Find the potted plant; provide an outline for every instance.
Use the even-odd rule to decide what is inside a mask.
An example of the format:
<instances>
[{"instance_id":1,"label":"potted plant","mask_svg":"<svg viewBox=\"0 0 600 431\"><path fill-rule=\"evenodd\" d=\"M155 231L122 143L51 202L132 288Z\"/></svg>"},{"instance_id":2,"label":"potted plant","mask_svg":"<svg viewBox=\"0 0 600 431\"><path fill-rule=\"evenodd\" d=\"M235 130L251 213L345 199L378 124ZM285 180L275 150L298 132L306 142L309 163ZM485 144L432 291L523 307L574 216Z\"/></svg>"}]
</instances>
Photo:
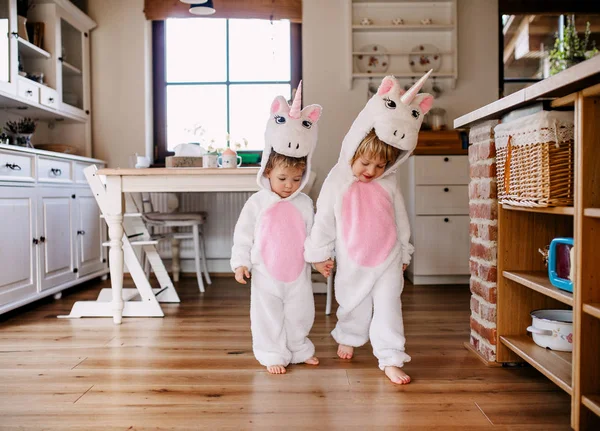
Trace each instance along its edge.
<instances>
[{"instance_id":1,"label":"potted plant","mask_svg":"<svg viewBox=\"0 0 600 431\"><path fill-rule=\"evenodd\" d=\"M13 138L13 144L30 148L34 148L31 142L31 138L35 131L36 127L36 122L30 118L25 117L17 121L8 121L4 128L7 133Z\"/></svg>"},{"instance_id":2,"label":"potted plant","mask_svg":"<svg viewBox=\"0 0 600 431\"><path fill-rule=\"evenodd\" d=\"M590 23L587 22L583 40L580 39L575 26L575 17L567 17L567 23L564 27L563 32L563 38L561 41L557 33L554 48L549 52L550 70L550 74L553 75L562 71L574 65L592 57L598 53L594 40L590 45Z\"/></svg>"}]
</instances>

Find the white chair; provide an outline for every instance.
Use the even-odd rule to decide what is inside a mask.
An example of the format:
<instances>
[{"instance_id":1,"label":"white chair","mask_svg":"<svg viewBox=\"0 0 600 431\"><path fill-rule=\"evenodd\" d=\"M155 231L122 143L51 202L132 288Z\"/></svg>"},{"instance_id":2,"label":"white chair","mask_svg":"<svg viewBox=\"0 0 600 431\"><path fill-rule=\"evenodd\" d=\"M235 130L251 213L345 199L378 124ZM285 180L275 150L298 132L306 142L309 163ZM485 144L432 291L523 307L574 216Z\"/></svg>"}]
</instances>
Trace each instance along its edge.
<instances>
[{"instance_id":1,"label":"white chair","mask_svg":"<svg viewBox=\"0 0 600 431\"><path fill-rule=\"evenodd\" d=\"M330 316L331 312L333 292L333 282L334 274L327 278L326 289L326 307L325 314ZM316 172L311 171L309 175L309 179L306 184L302 191L304 193L308 196L312 189L316 180Z\"/></svg>"},{"instance_id":2,"label":"white chair","mask_svg":"<svg viewBox=\"0 0 600 431\"><path fill-rule=\"evenodd\" d=\"M196 276L200 292L205 292L204 284L202 278L202 271L208 285L212 284L208 270L206 258L204 237L202 228L207 219L207 213L203 212L197 212L193 213L171 212L170 213L154 211L152 201L149 193L132 193L132 197L135 204L138 209L142 214L143 221L148 225L151 230L150 234L154 234L153 227L163 227L175 230L167 235L162 235L156 238L160 240L167 239L172 239L172 246L182 239L192 239L194 247ZM173 260L178 261L179 250L172 247L172 254L177 256ZM149 267L146 260L144 268L149 276ZM192 228L191 232L186 232L179 230L182 228ZM178 282L178 274L174 274L174 280Z\"/></svg>"}]
</instances>

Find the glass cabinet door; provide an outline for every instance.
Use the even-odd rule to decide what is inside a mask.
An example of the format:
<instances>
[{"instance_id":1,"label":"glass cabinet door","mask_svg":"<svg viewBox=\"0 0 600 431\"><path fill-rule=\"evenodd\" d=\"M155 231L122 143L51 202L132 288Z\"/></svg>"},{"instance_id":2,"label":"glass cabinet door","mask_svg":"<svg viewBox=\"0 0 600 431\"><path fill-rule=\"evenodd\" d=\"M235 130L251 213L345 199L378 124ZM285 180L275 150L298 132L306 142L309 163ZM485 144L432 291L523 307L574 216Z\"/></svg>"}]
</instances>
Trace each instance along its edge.
<instances>
[{"instance_id":1,"label":"glass cabinet door","mask_svg":"<svg viewBox=\"0 0 600 431\"><path fill-rule=\"evenodd\" d=\"M83 66L83 33L63 19L60 20L62 49L60 60L62 64L62 103L83 110L84 108L84 89L82 72Z\"/></svg>"},{"instance_id":2,"label":"glass cabinet door","mask_svg":"<svg viewBox=\"0 0 600 431\"><path fill-rule=\"evenodd\" d=\"M0 90L14 93L15 85L14 87L15 76L14 65L15 59L13 58L16 54L16 32L14 19L12 18L15 5L13 0L0 0Z\"/></svg>"}]
</instances>

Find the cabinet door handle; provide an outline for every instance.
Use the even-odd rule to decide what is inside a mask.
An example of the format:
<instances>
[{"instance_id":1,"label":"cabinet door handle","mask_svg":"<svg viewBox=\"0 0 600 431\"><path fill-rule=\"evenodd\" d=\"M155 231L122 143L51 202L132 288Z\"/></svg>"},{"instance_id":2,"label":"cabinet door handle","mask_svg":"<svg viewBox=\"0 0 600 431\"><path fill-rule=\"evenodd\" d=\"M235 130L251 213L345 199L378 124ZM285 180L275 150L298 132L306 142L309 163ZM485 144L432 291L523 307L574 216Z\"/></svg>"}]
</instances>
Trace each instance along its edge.
<instances>
[{"instance_id":1,"label":"cabinet door handle","mask_svg":"<svg viewBox=\"0 0 600 431\"><path fill-rule=\"evenodd\" d=\"M444 222L448 223L450 221L449 218L444 218Z\"/></svg>"},{"instance_id":2,"label":"cabinet door handle","mask_svg":"<svg viewBox=\"0 0 600 431\"><path fill-rule=\"evenodd\" d=\"M83 230L78 230L77 233L77 235L83 235L81 236L85 235L85 231Z\"/></svg>"},{"instance_id":3,"label":"cabinet door handle","mask_svg":"<svg viewBox=\"0 0 600 431\"><path fill-rule=\"evenodd\" d=\"M62 173L61 169L55 168L51 168L51 171L53 175L57 176L61 176L62 174Z\"/></svg>"},{"instance_id":4,"label":"cabinet door handle","mask_svg":"<svg viewBox=\"0 0 600 431\"><path fill-rule=\"evenodd\" d=\"M44 243L46 240L47 239L43 236L41 236L39 240L41 243Z\"/></svg>"},{"instance_id":5,"label":"cabinet door handle","mask_svg":"<svg viewBox=\"0 0 600 431\"><path fill-rule=\"evenodd\" d=\"M37 245L39 242L39 240L35 238L34 237L32 241L34 245Z\"/></svg>"},{"instance_id":6,"label":"cabinet door handle","mask_svg":"<svg viewBox=\"0 0 600 431\"><path fill-rule=\"evenodd\" d=\"M450 190L450 189L446 187L445 189L444 187L444 192L449 192Z\"/></svg>"},{"instance_id":7,"label":"cabinet door handle","mask_svg":"<svg viewBox=\"0 0 600 431\"><path fill-rule=\"evenodd\" d=\"M31 90L27 90L26 93L27 96L31 96L33 95L33 91Z\"/></svg>"},{"instance_id":8,"label":"cabinet door handle","mask_svg":"<svg viewBox=\"0 0 600 431\"><path fill-rule=\"evenodd\" d=\"M72 194L71 197L72 199L76 199L76 195L74 194Z\"/></svg>"},{"instance_id":9,"label":"cabinet door handle","mask_svg":"<svg viewBox=\"0 0 600 431\"><path fill-rule=\"evenodd\" d=\"M54 103L54 99L55 100L53 97L49 97L48 100L49 103Z\"/></svg>"},{"instance_id":10,"label":"cabinet door handle","mask_svg":"<svg viewBox=\"0 0 600 431\"><path fill-rule=\"evenodd\" d=\"M21 167L19 165L15 164L6 163L6 167L7 167L12 170L15 170L20 171L21 169Z\"/></svg>"},{"instance_id":11,"label":"cabinet door handle","mask_svg":"<svg viewBox=\"0 0 600 431\"><path fill-rule=\"evenodd\" d=\"M444 160L444 162L448 162L451 160L447 157L445 157Z\"/></svg>"},{"instance_id":12,"label":"cabinet door handle","mask_svg":"<svg viewBox=\"0 0 600 431\"><path fill-rule=\"evenodd\" d=\"M18 32L11 32L12 37L16 38L17 40L18 38Z\"/></svg>"}]
</instances>

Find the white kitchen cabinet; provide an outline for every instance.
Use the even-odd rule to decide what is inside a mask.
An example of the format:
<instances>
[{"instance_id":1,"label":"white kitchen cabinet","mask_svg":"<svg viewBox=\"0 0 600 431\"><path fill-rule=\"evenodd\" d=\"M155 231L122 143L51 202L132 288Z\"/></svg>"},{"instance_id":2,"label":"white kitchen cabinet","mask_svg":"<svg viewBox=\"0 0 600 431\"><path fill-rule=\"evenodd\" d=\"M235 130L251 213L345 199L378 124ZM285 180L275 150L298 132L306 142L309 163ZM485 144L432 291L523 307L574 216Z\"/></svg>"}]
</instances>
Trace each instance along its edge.
<instances>
[{"instance_id":1,"label":"white kitchen cabinet","mask_svg":"<svg viewBox=\"0 0 600 431\"><path fill-rule=\"evenodd\" d=\"M106 229L93 195L88 185L80 180L76 173L92 164L103 168L104 162L98 160L9 146L0 145L0 255L0 313L2 313L95 277L103 276L108 273L108 264L102 244L106 237Z\"/></svg>"},{"instance_id":2,"label":"white kitchen cabinet","mask_svg":"<svg viewBox=\"0 0 600 431\"><path fill-rule=\"evenodd\" d=\"M16 80L18 72L17 61L17 25L16 0L0 0L0 91L10 95L16 94Z\"/></svg>"},{"instance_id":3,"label":"white kitchen cabinet","mask_svg":"<svg viewBox=\"0 0 600 431\"><path fill-rule=\"evenodd\" d=\"M36 191L35 187L0 186L0 287L0 311L4 305L26 297L35 296L37 291L37 246L38 240L36 236Z\"/></svg>"},{"instance_id":4,"label":"white kitchen cabinet","mask_svg":"<svg viewBox=\"0 0 600 431\"><path fill-rule=\"evenodd\" d=\"M38 190L38 231L39 239L40 287L42 291L76 279L76 270L74 266L75 226L74 220L75 216L75 196L73 188L41 187Z\"/></svg>"},{"instance_id":5,"label":"white kitchen cabinet","mask_svg":"<svg viewBox=\"0 0 600 431\"><path fill-rule=\"evenodd\" d=\"M470 253L468 184L469 180L468 156L460 155L417 155L409 158L408 162L409 188L406 194L407 198L406 204L412 230L412 242L415 248L411 264L407 270L407 275L413 284L468 284L470 276L469 257Z\"/></svg>"}]
</instances>

